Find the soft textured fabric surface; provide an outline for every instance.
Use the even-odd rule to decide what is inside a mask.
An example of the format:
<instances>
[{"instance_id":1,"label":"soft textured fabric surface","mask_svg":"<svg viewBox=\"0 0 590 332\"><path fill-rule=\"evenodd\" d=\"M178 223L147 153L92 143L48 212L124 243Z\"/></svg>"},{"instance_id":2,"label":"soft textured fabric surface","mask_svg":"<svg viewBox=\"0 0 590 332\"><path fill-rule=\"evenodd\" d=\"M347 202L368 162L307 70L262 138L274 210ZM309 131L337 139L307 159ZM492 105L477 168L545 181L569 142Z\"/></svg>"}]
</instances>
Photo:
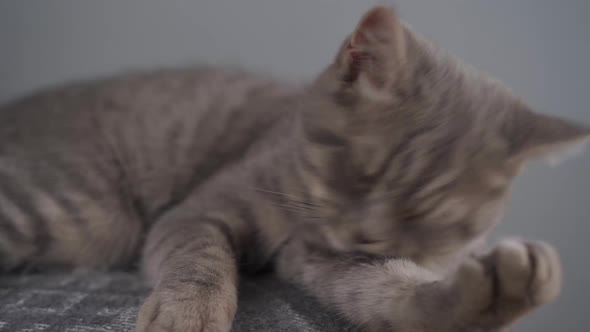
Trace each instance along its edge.
<instances>
[{"instance_id":1,"label":"soft textured fabric surface","mask_svg":"<svg viewBox=\"0 0 590 332\"><path fill-rule=\"evenodd\" d=\"M98 332L132 331L139 306L148 290L137 275L125 273L109 273L107 274L59 274L8 276L0 277L0 331L19 332L39 331ZM298 290L270 277L265 276L243 280L240 290L239 308L233 328L233 332L258 331L303 331L308 332L331 331L352 331L350 325L335 318L334 314L322 309L318 303Z\"/></svg>"}]
</instances>

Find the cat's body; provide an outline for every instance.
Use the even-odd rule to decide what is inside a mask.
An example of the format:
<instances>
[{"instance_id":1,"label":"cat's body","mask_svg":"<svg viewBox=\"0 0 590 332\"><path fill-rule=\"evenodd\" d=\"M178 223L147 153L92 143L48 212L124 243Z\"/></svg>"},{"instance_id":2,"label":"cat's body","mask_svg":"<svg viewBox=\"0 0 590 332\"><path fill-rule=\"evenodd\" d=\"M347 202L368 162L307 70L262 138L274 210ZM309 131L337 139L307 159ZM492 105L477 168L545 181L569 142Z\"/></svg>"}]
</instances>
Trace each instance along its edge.
<instances>
[{"instance_id":1,"label":"cat's body","mask_svg":"<svg viewBox=\"0 0 590 332\"><path fill-rule=\"evenodd\" d=\"M294 89L263 77L243 72L209 68L194 68L185 70L169 70L131 75L55 89L3 107L0 113L2 146L0 157L4 207L3 226L6 230L2 244L14 242L14 246L23 246L23 253L11 245L7 248L9 255L2 263L7 268L17 265L59 265L102 268L129 263L140 246L142 235L159 216L178 204L225 167L241 162L255 153L248 150L263 137L267 137L280 120L292 116L294 109L282 105ZM47 227L39 227L39 223L50 223ZM83 232L89 225L93 232Z\"/></svg>"},{"instance_id":2,"label":"cat's body","mask_svg":"<svg viewBox=\"0 0 590 332\"><path fill-rule=\"evenodd\" d=\"M142 267L156 288L141 309L137 331L228 331L235 312L238 270L256 270L272 262L279 276L301 286L354 322L373 331L494 331L505 327L533 308L554 298L560 289L560 263L552 247L539 242L504 241L489 254L467 257L500 219L511 181L527 159L589 137L590 131L578 125L533 113L499 84L456 62L404 28L390 9L378 6L366 15L356 32L345 42L335 62L310 85L299 88L243 72L205 68L139 74L56 89L0 108L0 262L4 267L64 265L70 267L106 268L131 262L141 250L143 257Z\"/></svg>"}]
</instances>

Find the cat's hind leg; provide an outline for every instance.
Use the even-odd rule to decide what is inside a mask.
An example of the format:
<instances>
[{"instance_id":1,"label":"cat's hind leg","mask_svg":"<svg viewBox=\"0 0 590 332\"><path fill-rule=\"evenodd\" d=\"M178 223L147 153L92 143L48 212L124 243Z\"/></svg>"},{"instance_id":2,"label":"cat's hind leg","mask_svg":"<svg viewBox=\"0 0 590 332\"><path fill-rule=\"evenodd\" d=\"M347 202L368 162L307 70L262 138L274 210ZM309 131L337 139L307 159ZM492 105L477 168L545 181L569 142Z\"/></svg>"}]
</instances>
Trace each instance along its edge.
<instances>
[{"instance_id":1,"label":"cat's hind leg","mask_svg":"<svg viewBox=\"0 0 590 332\"><path fill-rule=\"evenodd\" d=\"M127 264L135 257L143 228L143 223L116 190L103 190L92 193L76 188L51 191L43 189L28 179L7 179L0 176L0 270L9 271L20 268L25 270L66 269L104 269Z\"/></svg>"}]
</instances>

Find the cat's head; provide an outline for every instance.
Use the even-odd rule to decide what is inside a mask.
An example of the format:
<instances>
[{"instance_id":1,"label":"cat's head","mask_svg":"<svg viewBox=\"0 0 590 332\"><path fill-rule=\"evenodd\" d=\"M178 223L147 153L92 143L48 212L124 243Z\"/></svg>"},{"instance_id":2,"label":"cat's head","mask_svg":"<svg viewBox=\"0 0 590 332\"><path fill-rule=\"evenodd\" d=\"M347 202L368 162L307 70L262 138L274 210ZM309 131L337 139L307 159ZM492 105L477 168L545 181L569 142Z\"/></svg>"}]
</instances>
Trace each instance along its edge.
<instances>
[{"instance_id":1,"label":"cat's head","mask_svg":"<svg viewBox=\"0 0 590 332\"><path fill-rule=\"evenodd\" d=\"M324 228L325 235L334 247L378 253L388 253L418 257L430 246L435 250L450 250L455 244L468 242L487 230L500 218L512 179L530 159L555 155L590 138L590 129L568 121L533 112L527 105L499 83L472 68L461 63L416 34L400 20L392 8L380 6L372 9L362 18L355 31L345 40L333 62L310 87L306 97L302 128L306 142L304 150L304 167L314 183L312 195L328 204L335 203L334 222Z\"/></svg>"}]
</instances>

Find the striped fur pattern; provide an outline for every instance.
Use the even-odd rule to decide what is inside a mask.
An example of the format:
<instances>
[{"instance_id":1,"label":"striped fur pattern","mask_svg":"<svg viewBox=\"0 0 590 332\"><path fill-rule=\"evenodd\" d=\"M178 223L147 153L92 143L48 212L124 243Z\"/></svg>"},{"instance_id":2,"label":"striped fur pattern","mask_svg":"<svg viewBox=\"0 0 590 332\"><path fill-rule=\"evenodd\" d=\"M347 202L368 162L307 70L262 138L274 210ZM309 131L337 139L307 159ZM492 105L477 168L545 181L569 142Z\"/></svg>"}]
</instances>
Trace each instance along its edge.
<instances>
[{"instance_id":1,"label":"striped fur pattern","mask_svg":"<svg viewBox=\"0 0 590 332\"><path fill-rule=\"evenodd\" d=\"M141 255L141 268L155 287L138 314L137 331L229 331L236 308L237 281L240 271L255 272L271 266L280 277L302 287L355 324L369 331L500 331L531 310L554 299L559 293L561 268L556 250L541 241L505 240L487 252L479 250L487 233L500 221L512 179L529 159L561 151L590 137L590 131L581 125L533 112L502 85L451 57L411 31L389 7L371 9L343 44L333 63L311 83L301 88L240 71L206 68L139 73L62 87L27 97L0 108L0 264L3 269L45 269L54 267L104 269L131 264Z\"/></svg>"}]
</instances>

